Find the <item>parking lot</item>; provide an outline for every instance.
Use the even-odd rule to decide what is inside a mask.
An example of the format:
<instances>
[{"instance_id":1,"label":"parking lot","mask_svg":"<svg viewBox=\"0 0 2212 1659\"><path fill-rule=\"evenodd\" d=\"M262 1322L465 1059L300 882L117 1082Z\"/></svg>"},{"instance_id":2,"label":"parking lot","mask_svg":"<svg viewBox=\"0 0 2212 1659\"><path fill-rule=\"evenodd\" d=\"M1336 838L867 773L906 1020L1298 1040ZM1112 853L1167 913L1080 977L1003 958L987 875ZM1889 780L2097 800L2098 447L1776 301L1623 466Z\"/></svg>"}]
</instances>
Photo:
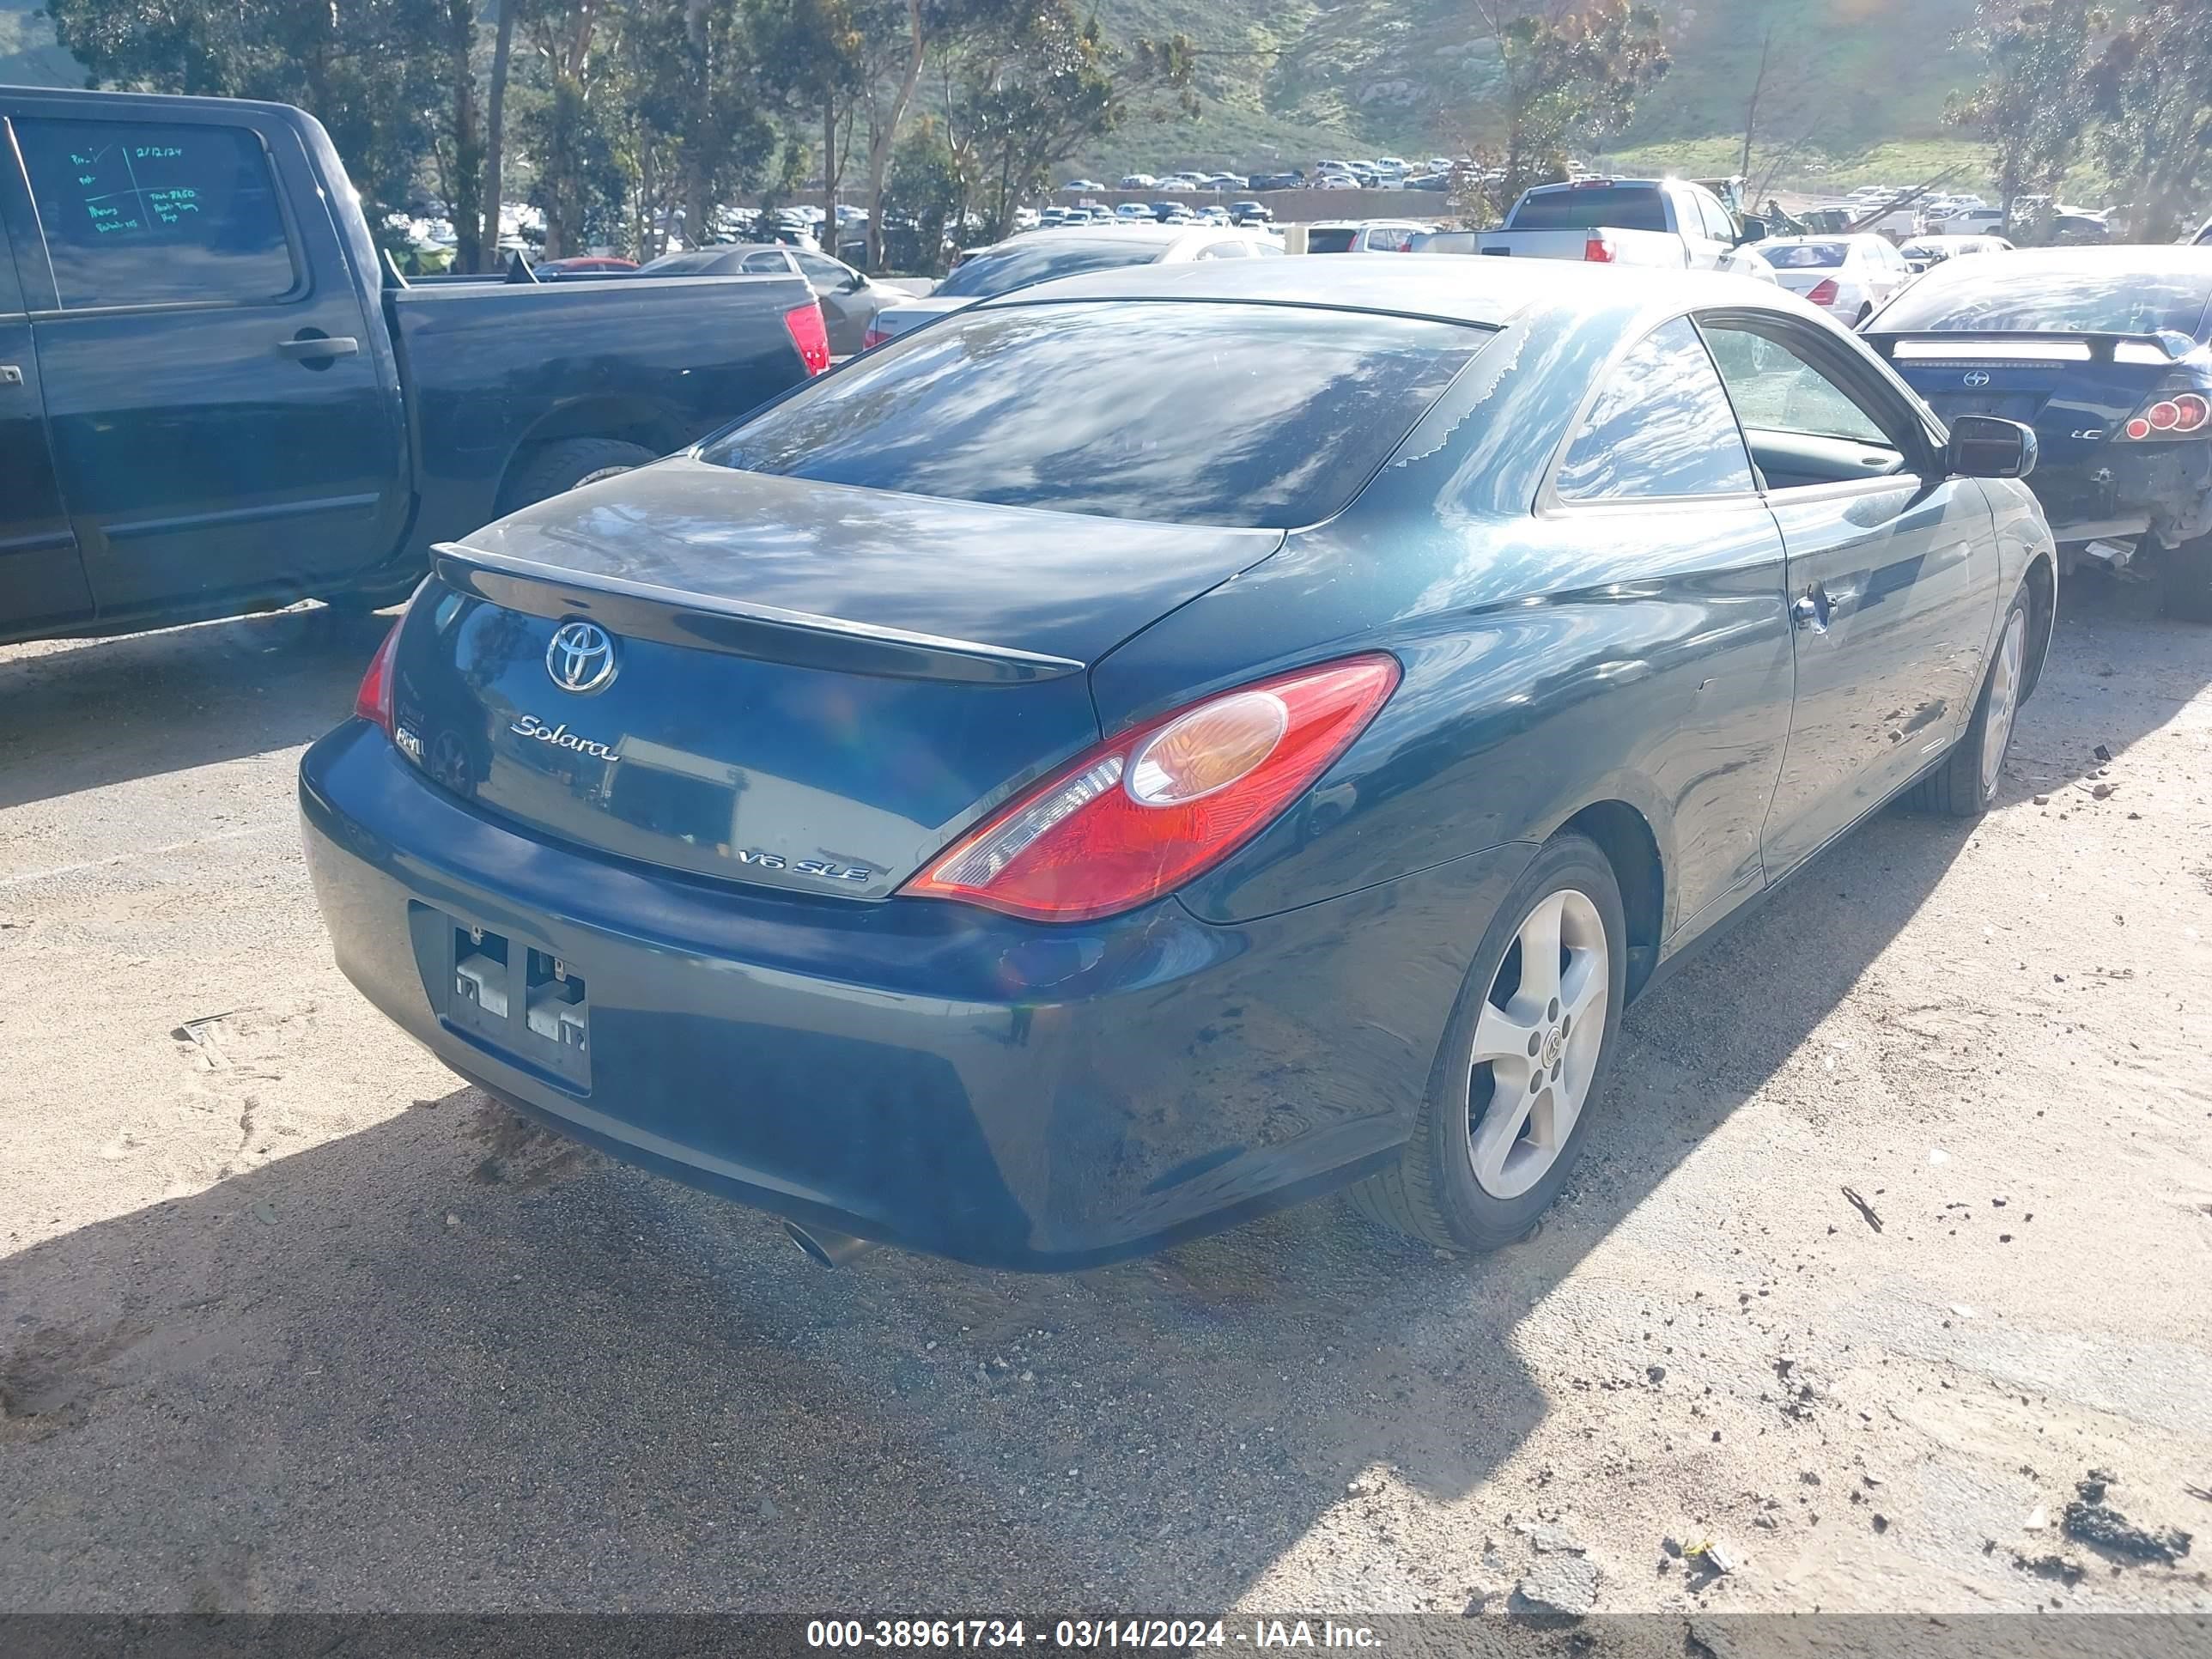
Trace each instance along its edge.
<instances>
[{"instance_id":1,"label":"parking lot","mask_svg":"<svg viewBox=\"0 0 2212 1659\"><path fill-rule=\"evenodd\" d=\"M2025 708L1996 811L1979 824L1883 814L1633 1013L1592 1152L1537 1235L1495 1258L1448 1261L1387 1241L1331 1200L1127 1266L1056 1279L999 1276L884 1250L831 1273L803 1260L770 1221L530 1131L414 1048L336 973L299 856L292 775L301 746L342 716L383 626L311 609L108 641L0 650L0 1108L9 1152L0 1185L0 1576L13 1608L930 1607L994 1612L1021 1601L1182 1610L1500 1607L1528 1574L1594 1571L1601 1608L2203 1607L2203 1551L2169 1565L2063 1538L2058 1516L2093 1468L2136 1527L2203 1533L2212 1518L2212 630L2154 621L2137 588L2069 594L2040 692Z\"/></svg>"}]
</instances>

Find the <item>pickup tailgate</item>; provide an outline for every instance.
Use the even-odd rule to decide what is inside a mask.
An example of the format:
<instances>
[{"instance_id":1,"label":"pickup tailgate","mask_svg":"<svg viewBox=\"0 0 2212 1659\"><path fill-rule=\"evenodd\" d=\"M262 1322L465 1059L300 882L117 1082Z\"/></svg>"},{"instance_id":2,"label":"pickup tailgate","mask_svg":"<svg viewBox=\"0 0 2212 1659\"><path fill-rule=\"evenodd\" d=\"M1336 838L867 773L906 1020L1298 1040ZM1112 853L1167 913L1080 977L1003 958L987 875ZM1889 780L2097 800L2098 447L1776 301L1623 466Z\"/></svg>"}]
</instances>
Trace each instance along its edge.
<instances>
[{"instance_id":1,"label":"pickup tailgate","mask_svg":"<svg viewBox=\"0 0 2212 1659\"><path fill-rule=\"evenodd\" d=\"M1593 244L1607 251L1603 262L1681 269L1687 264L1687 249L1680 238L1663 233L1594 227L1577 228L1486 232L1477 235L1476 252L1485 255L1579 261L1589 260Z\"/></svg>"},{"instance_id":2,"label":"pickup tailgate","mask_svg":"<svg viewBox=\"0 0 2212 1659\"><path fill-rule=\"evenodd\" d=\"M436 782L493 813L570 843L702 875L848 899L882 898L981 813L1099 737L1086 666L1157 617L1272 553L1279 532L1146 524L915 496L762 475L679 459L558 496L440 550L433 580L406 615L393 664L398 746Z\"/></svg>"}]
</instances>

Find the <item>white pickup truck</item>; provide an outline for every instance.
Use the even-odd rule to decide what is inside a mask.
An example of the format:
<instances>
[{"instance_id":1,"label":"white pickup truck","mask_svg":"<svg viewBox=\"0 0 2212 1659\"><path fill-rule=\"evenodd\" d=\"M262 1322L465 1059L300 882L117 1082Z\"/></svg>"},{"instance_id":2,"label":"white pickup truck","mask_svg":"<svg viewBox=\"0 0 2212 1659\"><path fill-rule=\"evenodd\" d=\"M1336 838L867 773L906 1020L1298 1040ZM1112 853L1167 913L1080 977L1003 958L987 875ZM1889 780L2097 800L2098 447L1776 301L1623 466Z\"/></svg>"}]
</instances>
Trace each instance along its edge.
<instances>
[{"instance_id":1,"label":"white pickup truck","mask_svg":"<svg viewBox=\"0 0 2212 1659\"><path fill-rule=\"evenodd\" d=\"M1422 250L1685 269L1711 269L1773 280L1771 270L1747 246L1765 234L1763 225L1749 234L1713 192L1682 179L1620 179L1590 178L1570 183L1535 186L1522 193L1499 230L1453 234L1452 240L1471 242L1470 246L1424 245Z\"/></svg>"}]
</instances>

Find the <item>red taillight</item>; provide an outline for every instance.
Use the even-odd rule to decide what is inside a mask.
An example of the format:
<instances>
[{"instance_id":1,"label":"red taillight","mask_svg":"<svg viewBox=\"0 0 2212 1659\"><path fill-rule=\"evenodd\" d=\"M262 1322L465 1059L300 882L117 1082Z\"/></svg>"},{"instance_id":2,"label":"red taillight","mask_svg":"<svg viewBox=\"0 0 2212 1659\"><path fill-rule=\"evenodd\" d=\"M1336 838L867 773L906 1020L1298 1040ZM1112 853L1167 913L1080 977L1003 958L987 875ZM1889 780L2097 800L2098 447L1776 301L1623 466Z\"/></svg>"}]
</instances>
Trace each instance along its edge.
<instances>
[{"instance_id":1,"label":"red taillight","mask_svg":"<svg viewBox=\"0 0 2212 1659\"><path fill-rule=\"evenodd\" d=\"M864 349L872 349L893 337L888 333L871 325L864 333L862 343Z\"/></svg>"},{"instance_id":2,"label":"red taillight","mask_svg":"<svg viewBox=\"0 0 2212 1659\"><path fill-rule=\"evenodd\" d=\"M1215 696L1119 734L1091 749L951 846L902 890L908 895L960 900L1036 921L1076 921L1105 916L1143 904L1184 884L1258 835L1343 753L1396 687L1401 672L1395 658L1372 654L1304 669Z\"/></svg>"},{"instance_id":3,"label":"red taillight","mask_svg":"<svg viewBox=\"0 0 2212 1659\"><path fill-rule=\"evenodd\" d=\"M2140 441L2154 436L2190 434L2203 430L2212 422L2212 400L2197 392L2184 392L2158 398L2125 422L2122 429L2126 439Z\"/></svg>"},{"instance_id":4,"label":"red taillight","mask_svg":"<svg viewBox=\"0 0 2212 1659\"><path fill-rule=\"evenodd\" d=\"M1823 279L1807 293L1806 297L1812 303L1823 306L1832 305L1836 301L1839 293L1838 283L1833 279Z\"/></svg>"},{"instance_id":5,"label":"red taillight","mask_svg":"<svg viewBox=\"0 0 2212 1659\"><path fill-rule=\"evenodd\" d=\"M809 375L822 374L830 367L830 354L825 324L817 301L811 301L786 313L783 318L788 332L801 357Z\"/></svg>"},{"instance_id":6,"label":"red taillight","mask_svg":"<svg viewBox=\"0 0 2212 1659\"><path fill-rule=\"evenodd\" d=\"M401 622L395 622L372 659L357 690L354 708L355 716L369 720L390 735L393 730L393 663L404 616Z\"/></svg>"},{"instance_id":7,"label":"red taillight","mask_svg":"<svg viewBox=\"0 0 2212 1659\"><path fill-rule=\"evenodd\" d=\"M1615 261L1615 249L1608 239L1592 234L1586 240L1583 256L1585 262L1600 263L1611 263Z\"/></svg>"}]
</instances>

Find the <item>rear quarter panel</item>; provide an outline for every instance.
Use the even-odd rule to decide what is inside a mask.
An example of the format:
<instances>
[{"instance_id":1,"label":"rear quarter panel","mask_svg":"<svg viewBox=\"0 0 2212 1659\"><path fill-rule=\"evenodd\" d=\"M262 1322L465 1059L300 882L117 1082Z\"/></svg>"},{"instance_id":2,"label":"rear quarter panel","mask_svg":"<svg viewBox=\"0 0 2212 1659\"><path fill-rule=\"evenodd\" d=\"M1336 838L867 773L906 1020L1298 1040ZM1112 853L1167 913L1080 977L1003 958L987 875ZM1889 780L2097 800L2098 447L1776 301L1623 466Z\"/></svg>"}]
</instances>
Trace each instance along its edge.
<instances>
[{"instance_id":1,"label":"rear quarter panel","mask_svg":"<svg viewBox=\"0 0 2212 1659\"><path fill-rule=\"evenodd\" d=\"M1540 842L1586 805L1620 799L1650 827L1668 872L1660 934L1759 885L1758 838L1787 738L1793 672L1779 532L1755 496L1682 507L1577 510L1538 518L1531 510L1545 463L1617 337L1606 331L1515 328L1493 343L1433 409L1356 505L1329 524L1294 534L1281 553L1186 605L1100 664L1093 680L1106 730L1178 700L1291 664L1381 647L1399 656L1406 678L1380 716L1300 805L1183 896L1200 916L1231 922L1310 903L1510 842Z\"/></svg>"}]
</instances>

